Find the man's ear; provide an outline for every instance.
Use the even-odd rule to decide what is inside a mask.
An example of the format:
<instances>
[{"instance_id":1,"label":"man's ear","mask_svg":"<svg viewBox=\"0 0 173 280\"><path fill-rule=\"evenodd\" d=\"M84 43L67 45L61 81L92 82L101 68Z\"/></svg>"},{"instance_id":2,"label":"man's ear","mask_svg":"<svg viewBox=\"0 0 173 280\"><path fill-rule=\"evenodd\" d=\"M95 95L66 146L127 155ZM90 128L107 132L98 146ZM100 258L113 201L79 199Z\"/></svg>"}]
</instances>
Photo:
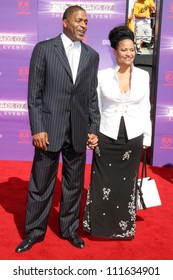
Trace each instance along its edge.
<instances>
[{"instance_id":1,"label":"man's ear","mask_svg":"<svg viewBox=\"0 0 173 280\"><path fill-rule=\"evenodd\" d=\"M68 24L68 20L67 19L63 19L62 24L63 22L63 27L66 28Z\"/></svg>"}]
</instances>

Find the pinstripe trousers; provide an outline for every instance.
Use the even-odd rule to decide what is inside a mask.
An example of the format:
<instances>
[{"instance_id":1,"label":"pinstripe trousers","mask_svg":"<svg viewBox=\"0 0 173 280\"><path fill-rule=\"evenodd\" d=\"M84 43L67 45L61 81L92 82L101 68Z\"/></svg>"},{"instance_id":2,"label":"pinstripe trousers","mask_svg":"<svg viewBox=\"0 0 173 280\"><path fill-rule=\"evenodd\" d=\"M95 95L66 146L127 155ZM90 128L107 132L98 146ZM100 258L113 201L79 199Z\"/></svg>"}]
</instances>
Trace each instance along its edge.
<instances>
[{"instance_id":1,"label":"pinstripe trousers","mask_svg":"<svg viewBox=\"0 0 173 280\"><path fill-rule=\"evenodd\" d=\"M80 204L84 183L84 175L86 156L86 152L78 153L75 151L71 142L71 138L69 136L65 138L63 146L61 150L57 152L44 151L39 149L35 149L35 153L33 163L30 179L28 190L28 197L26 213L26 218L25 231L26 237L39 238L43 238L46 232L48 221L48 219L54 193L54 189L56 181L58 167L60 152L62 153L63 164L62 171L62 193L60 205L60 216L59 225L62 237L66 237L75 236L79 225Z\"/></svg>"}]
</instances>

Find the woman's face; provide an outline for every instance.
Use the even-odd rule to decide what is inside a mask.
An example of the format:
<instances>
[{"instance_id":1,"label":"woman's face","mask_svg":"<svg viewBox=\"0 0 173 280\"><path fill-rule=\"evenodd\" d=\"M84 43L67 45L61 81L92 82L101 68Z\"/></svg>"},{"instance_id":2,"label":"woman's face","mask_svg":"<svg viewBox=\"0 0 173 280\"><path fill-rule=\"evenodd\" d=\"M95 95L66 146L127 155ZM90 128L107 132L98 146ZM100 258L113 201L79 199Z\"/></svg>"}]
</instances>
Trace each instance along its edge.
<instances>
[{"instance_id":1,"label":"woman's face","mask_svg":"<svg viewBox=\"0 0 173 280\"><path fill-rule=\"evenodd\" d=\"M120 41L116 50L114 49L113 51L116 58L117 64L120 66L128 66L134 61L135 55L135 49L133 41L129 39L125 39L121 41Z\"/></svg>"}]
</instances>

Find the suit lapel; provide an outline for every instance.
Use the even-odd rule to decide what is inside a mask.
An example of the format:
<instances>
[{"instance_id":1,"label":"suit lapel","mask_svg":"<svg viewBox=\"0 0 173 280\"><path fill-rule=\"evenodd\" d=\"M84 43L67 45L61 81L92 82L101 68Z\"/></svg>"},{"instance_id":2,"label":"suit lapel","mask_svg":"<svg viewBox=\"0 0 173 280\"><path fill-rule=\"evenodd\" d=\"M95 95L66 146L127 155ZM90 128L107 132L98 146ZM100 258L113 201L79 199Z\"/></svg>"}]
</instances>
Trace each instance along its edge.
<instances>
[{"instance_id":1,"label":"suit lapel","mask_svg":"<svg viewBox=\"0 0 173 280\"><path fill-rule=\"evenodd\" d=\"M85 45L81 42L81 53L79 63L77 75L76 80L80 74L80 73L87 63L89 59L89 52L87 46Z\"/></svg>"},{"instance_id":2,"label":"suit lapel","mask_svg":"<svg viewBox=\"0 0 173 280\"><path fill-rule=\"evenodd\" d=\"M53 45L54 45L54 51L58 58L61 63L67 72L70 77L72 78L72 75L68 60L62 41L60 34L59 36L55 38Z\"/></svg>"},{"instance_id":3,"label":"suit lapel","mask_svg":"<svg viewBox=\"0 0 173 280\"><path fill-rule=\"evenodd\" d=\"M66 70L66 71L71 78L72 80L72 75L68 60L67 56L66 55L64 47L62 41L61 37L60 35L56 37L53 43L54 49L54 51L58 58L61 63ZM81 42L81 53L79 62L77 75L76 80L76 82L83 68L87 63L89 59L89 51L86 45Z\"/></svg>"}]
</instances>

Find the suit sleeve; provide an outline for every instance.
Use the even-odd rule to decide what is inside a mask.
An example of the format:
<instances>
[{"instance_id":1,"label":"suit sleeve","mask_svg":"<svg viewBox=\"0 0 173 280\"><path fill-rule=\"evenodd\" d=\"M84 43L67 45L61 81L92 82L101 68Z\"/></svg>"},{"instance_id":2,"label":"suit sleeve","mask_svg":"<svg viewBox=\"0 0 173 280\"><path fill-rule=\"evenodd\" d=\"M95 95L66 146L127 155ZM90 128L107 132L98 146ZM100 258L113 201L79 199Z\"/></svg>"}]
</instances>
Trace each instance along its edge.
<instances>
[{"instance_id":1,"label":"suit sleeve","mask_svg":"<svg viewBox=\"0 0 173 280\"><path fill-rule=\"evenodd\" d=\"M98 134L100 122L100 114L98 104L97 88L98 82L97 76L98 72L99 60L99 56L96 52L93 59L93 69L91 79L91 88L89 104L89 133L96 134Z\"/></svg>"},{"instance_id":2,"label":"suit sleeve","mask_svg":"<svg viewBox=\"0 0 173 280\"><path fill-rule=\"evenodd\" d=\"M44 56L43 45L39 42L35 47L32 54L30 64L29 76L28 89L28 103L29 117L32 135L33 135L40 132L45 132L45 130L42 119L42 102L43 90L45 79L45 61Z\"/></svg>"}]
</instances>

